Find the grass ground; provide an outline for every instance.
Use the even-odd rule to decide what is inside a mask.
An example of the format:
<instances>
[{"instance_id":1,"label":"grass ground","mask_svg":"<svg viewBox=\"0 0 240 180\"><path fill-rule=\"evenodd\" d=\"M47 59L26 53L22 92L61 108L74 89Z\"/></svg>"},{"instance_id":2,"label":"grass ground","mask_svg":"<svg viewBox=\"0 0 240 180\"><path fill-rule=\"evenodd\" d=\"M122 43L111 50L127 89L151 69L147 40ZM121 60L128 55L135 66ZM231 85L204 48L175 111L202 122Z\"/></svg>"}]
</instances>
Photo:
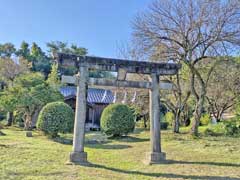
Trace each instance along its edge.
<instances>
[{"instance_id":1,"label":"grass ground","mask_svg":"<svg viewBox=\"0 0 240 180\"><path fill-rule=\"evenodd\" d=\"M166 152L168 161L164 164L152 165L146 165L141 162L145 159L145 154L149 149L149 132L139 130L125 138L119 139L108 139L99 133L93 132L87 134L86 152L88 152L88 159L90 163L88 166L72 165L67 165L68 156L71 149L71 138L69 134L53 141L43 136L38 132L34 132L31 138L25 136L25 132L17 128L10 128L2 130L6 135L0 137L0 179L3 180L52 180L56 179L69 180L82 179L80 180L115 179L123 180L134 179L138 180L147 179L190 179L213 180L211 179L224 180L229 179L236 180L240 180L240 142L239 138L219 137L202 137L198 139L193 139L186 134L173 135L170 131L162 131L162 141L163 151Z\"/></svg>"}]
</instances>

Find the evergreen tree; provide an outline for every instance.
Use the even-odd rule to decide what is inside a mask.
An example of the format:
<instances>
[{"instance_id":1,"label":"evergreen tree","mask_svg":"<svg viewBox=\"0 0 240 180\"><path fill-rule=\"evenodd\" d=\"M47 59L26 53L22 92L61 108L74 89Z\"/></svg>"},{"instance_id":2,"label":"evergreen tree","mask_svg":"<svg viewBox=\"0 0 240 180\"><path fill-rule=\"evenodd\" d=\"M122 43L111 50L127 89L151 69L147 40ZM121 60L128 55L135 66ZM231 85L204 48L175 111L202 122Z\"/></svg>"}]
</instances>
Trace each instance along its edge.
<instances>
[{"instance_id":1,"label":"evergreen tree","mask_svg":"<svg viewBox=\"0 0 240 180\"><path fill-rule=\"evenodd\" d=\"M51 72L48 77L47 82L52 88L57 89L59 88L60 82L58 75L58 66L55 62L52 66Z\"/></svg>"}]
</instances>

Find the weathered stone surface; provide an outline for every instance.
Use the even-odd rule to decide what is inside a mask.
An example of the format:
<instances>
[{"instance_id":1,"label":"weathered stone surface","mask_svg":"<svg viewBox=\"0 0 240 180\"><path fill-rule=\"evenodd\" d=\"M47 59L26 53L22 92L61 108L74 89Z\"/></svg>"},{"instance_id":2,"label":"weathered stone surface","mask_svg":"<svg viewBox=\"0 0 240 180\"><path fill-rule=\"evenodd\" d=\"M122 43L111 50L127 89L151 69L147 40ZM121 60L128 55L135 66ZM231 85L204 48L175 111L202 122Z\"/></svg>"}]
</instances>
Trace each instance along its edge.
<instances>
[{"instance_id":1,"label":"weathered stone surface","mask_svg":"<svg viewBox=\"0 0 240 180\"><path fill-rule=\"evenodd\" d=\"M146 153L146 159L145 163L148 164L154 164L165 163L166 161L166 154L163 152L158 153L156 152L148 152L150 153Z\"/></svg>"},{"instance_id":2,"label":"weathered stone surface","mask_svg":"<svg viewBox=\"0 0 240 180\"><path fill-rule=\"evenodd\" d=\"M133 61L117 59L96 57L84 56L78 56L69 54L65 54L59 53L56 58L60 66L76 66L79 70L79 75L74 78L67 79L66 83L72 83L78 85L77 92L76 107L74 131L73 144L73 151L70 155L70 162L83 163L87 163L87 154L84 150L85 124L86 112L87 85L108 86L124 87L141 88L145 88L149 89L150 93L150 104L151 142L151 152L147 154L147 158L146 162L149 164L158 163L165 161L166 157L165 153L161 152L161 148L160 117L160 96L159 92L161 84L159 81L159 75L171 75L176 74L181 67L181 65L172 63L157 63L138 61ZM118 76L117 80L113 80L90 78L87 76L89 75L88 70L95 69L105 71L109 71L118 72ZM151 82L147 82L125 81L126 75L128 73L148 74L151 75ZM171 84L165 82L164 87L168 89L172 88Z\"/></svg>"},{"instance_id":3,"label":"weathered stone surface","mask_svg":"<svg viewBox=\"0 0 240 180\"><path fill-rule=\"evenodd\" d=\"M115 80L100 78L88 78L88 86L91 87L99 86L104 87L126 87L135 88L146 89L150 89L152 88L152 84L151 82L143 81L123 81ZM67 76L63 75L61 81L63 83L72 84L76 84L77 80L76 81L76 76ZM165 90L170 90L173 88L173 84L165 81L160 81L160 89Z\"/></svg>"},{"instance_id":4,"label":"weathered stone surface","mask_svg":"<svg viewBox=\"0 0 240 180\"><path fill-rule=\"evenodd\" d=\"M90 69L96 69L104 71L109 71L118 72L120 68L121 69L125 69L127 73L131 73L148 74L155 73L159 75L172 75L177 73L177 72L179 68L180 70L181 66L180 64L170 63L156 63L145 61L141 61L125 60L121 59L105 58L101 57L83 56L79 56L68 54L59 53L55 55L55 56L60 66L64 66L65 67L70 66L74 66L79 68L82 64L87 64Z\"/></svg>"},{"instance_id":5,"label":"weathered stone surface","mask_svg":"<svg viewBox=\"0 0 240 180\"><path fill-rule=\"evenodd\" d=\"M87 153L85 152L71 152L70 155L70 162L77 163L81 163L79 164L83 163L83 164L88 162L87 159Z\"/></svg>"},{"instance_id":6,"label":"weathered stone surface","mask_svg":"<svg viewBox=\"0 0 240 180\"><path fill-rule=\"evenodd\" d=\"M26 137L33 137L32 132L31 131L27 131L26 133Z\"/></svg>"},{"instance_id":7,"label":"weathered stone surface","mask_svg":"<svg viewBox=\"0 0 240 180\"><path fill-rule=\"evenodd\" d=\"M78 83L77 90L76 107L75 120L74 126L73 145L73 152L84 152L84 148L85 130L86 110L87 102L87 85L88 69L85 67L80 67L80 73L77 79Z\"/></svg>"}]
</instances>

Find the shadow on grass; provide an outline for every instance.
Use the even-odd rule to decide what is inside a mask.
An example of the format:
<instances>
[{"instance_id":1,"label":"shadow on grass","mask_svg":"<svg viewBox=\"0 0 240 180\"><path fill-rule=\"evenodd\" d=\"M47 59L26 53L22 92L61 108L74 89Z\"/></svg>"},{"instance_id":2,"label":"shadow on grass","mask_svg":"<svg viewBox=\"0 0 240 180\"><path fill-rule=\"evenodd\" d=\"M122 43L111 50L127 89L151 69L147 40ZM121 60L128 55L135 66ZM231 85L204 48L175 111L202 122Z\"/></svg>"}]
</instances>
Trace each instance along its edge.
<instances>
[{"instance_id":1,"label":"shadow on grass","mask_svg":"<svg viewBox=\"0 0 240 180\"><path fill-rule=\"evenodd\" d=\"M112 149L110 150L119 149L125 149L133 147L128 145L113 144L102 144L92 145L86 144L85 146L90 148L101 149Z\"/></svg>"},{"instance_id":2,"label":"shadow on grass","mask_svg":"<svg viewBox=\"0 0 240 180\"><path fill-rule=\"evenodd\" d=\"M166 164L193 164L202 165L206 165L221 166L236 167L240 167L240 164L227 163L219 162L200 162L184 161L168 160L167 159Z\"/></svg>"},{"instance_id":3,"label":"shadow on grass","mask_svg":"<svg viewBox=\"0 0 240 180\"><path fill-rule=\"evenodd\" d=\"M6 136L6 134L0 131L0 136Z\"/></svg>"},{"instance_id":4,"label":"shadow on grass","mask_svg":"<svg viewBox=\"0 0 240 180\"><path fill-rule=\"evenodd\" d=\"M18 176L16 177L21 176L27 177L30 176L38 177L41 176L39 177L44 176L60 176L65 174L67 172L62 171L52 172L36 173L31 171L25 172L18 172L8 171L8 173L7 173L9 177L12 176Z\"/></svg>"},{"instance_id":5,"label":"shadow on grass","mask_svg":"<svg viewBox=\"0 0 240 180\"><path fill-rule=\"evenodd\" d=\"M150 141L150 139L148 138L140 138L129 136L124 136L120 137L111 137L108 139L115 140L121 142L133 143L140 142Z\"/></svg>"},{"instance_id":6,"label":"shadow on grass","mask_svg":"<svg viewBox=\"0 0 240 180\"><path fill-rule=\"evenodd\" d=\"M11 147L9 145L1 144L0 143L0 147L7 148Z\"/></svg>"},{"instance_id":7,"label":"shadow on grass","mask_svg":"<svg viewBox=\"0 0 240 180\"><path fill-rule=\"evenodd\" d=\"M100 169L104 169L120 173L128 174L139 175L151 177L164 178L187 179L191 179L196 180L194 179L207 180L240 180L240 178L233 178L225 176L203 176L185 175L169 173L154 173L138 171L134 171L119 169L111 167L108 167L104 165L94 164L93 164L90 163L83 166L98 168Z\"/></svg>"},{"instance_id":8,"label":"shadow on grass","mask_svg":"<svg viewBox=\"0 0 240 180\"><path fill-rule=\"evenodd\" d=\"M51 140L53 140L53 141L61 144L68 145L72 145L73 143L72 139L70 139L62 137L57 137Z\"/></svg>"},{"instance_id":9,"label":"shadow on grass","mask_svg":"<svg viewBox=\"0 0 240 180\"><path fill-rule=\"evenodd\" d=\"M108 144L112 141L101 141L93 139L91 140L86 140L85 145L85 147L93 148L98 149L124 149L131 148L132 146L120 144ZM73 143L72 139L70 139L62 137L56 137L58 138L54 138L53 141L59 143L67 145L72 145Z\"/></svg>"}]
</instances>

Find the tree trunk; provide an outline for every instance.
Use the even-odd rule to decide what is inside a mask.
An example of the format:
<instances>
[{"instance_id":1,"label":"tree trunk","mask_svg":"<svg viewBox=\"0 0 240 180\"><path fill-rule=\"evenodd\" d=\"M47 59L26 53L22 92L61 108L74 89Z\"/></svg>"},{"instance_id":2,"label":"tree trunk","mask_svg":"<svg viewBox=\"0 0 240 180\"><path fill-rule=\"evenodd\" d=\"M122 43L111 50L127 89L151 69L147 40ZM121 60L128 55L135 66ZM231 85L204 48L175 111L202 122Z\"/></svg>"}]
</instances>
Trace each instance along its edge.
<instances>
[{"instance_id":1,"label":"tree trunk","mask_svg":"<svg viewBox=\"0 0 240 180\"><path fill-rule=\"evenodd\" d=\"M32 120L32 115L27 113L26 116L25 122L24 125L24 129L26 130L30 130L31 128L31 126L32 122L31 124Z\"/></svg>"},{"instance_id":2,"label":"tree trunk","mask_svg":"<svg viewBox=\"0 0 240 180\"><path fill-rule=\"evenodd\" d=\"M8 112L7 115L7 126L11 126L13 123L13 112Z\"/></svg>"},{"instance_id":3,"label":"tree trunk","mask_svg":"<svg viewBox=\"0 0 240 180\"><path fill-rule=\"evenodd\" d=\"M178 109L175 115L174 114L173 128L173 132L175 133L179 133L180 121L180 117L181 111L179 110Z\"/></svg>"},{"instance_id":4,"label":"tree trunk","mask_svg":"<svg viewBox=\"0 0 240 180\"><path fill-rule=\"evenodd\" d=\"M198 129L200 122L200 120L202 113L204 103L204 99L205 95L204 95L200 96L200 97L197 103L196 104L194 114L194 119L192 123L191 134L195 136L198 136Z\"/></svg>"},{"instance_id":5,"label":"tree trunk","mask_svg":"<svg viewBox=\"0 0 240 180\"><path fill-rule=\"evenodd\" d=\"M194 119L192 123L191 131L190 133L194 136L198 136L198 129L203 109L205 97L206 97L206 87L204 81L201 76L199 72L197 71L193 65L189 64L189 67L191 71L191 78L190 82L191 90L194 96L195 96L196 102L194 114ZM198 80L199 84L199 95L195 88L195 81ZM196 77L197 79L194 78Z\"/></svg>"},{"instance_id":6,"label":"tree trunk","mask_svg":"<svg viewBox=\"0 0 240 180\"><path fill-rule=\"evenodd\" d=\"M31 123L31 127L34 128L36 127L37 122L39 114L41 110L42 109L39 109L35 111L32 117Z\"/></svg>"}]
</instances>

